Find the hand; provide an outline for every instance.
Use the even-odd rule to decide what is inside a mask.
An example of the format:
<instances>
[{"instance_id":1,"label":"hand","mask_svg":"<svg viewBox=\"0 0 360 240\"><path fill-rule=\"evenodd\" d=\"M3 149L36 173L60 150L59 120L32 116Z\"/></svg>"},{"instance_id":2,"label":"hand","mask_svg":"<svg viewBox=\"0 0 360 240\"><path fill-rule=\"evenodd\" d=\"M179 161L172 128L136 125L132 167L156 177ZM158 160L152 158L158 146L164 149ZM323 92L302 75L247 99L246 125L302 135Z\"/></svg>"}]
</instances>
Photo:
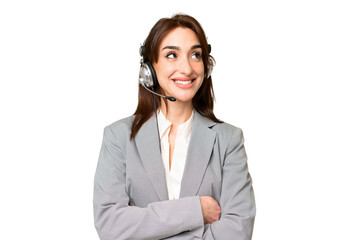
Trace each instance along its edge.
<instances>
[{"instance_id":1,"label":"hand","mask_svg":"<svg viewBox=\"0 0 360 240\"><path fill-rule=\"evenodd\" d=\"M199 198L201 199L200 200L202 211L204 222L204 224L211 224L214 222L219 220L220 218L221 210L219 205L217 201L211 197L209 196L203 196Z\"/></svg>"}]
</instances>

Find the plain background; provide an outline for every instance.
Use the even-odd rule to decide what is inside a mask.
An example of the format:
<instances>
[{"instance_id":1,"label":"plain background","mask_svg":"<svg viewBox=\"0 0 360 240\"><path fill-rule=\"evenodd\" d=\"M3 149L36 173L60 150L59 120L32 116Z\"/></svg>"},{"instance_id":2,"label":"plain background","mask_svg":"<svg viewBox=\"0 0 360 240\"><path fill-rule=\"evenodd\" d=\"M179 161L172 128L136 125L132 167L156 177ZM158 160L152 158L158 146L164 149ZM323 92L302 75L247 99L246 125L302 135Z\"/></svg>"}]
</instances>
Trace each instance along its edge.
<instances>
[{"instance_id":1,"label":"plain background","mask_svg":"<svg viewBox=\"0 0 360 240\"><path fill-rule=\"evenodd\" d=\"M257 205L257 214L253 239L299 240L310 239L360 239L359 225L360 207L360 146L360 86L360 10L358 1L339 0L265 1L94 1L90 0L28 1L5 0L0 2L0 104L1 108L0 127L0 227L0 239L88 239L98 239L93 223L92 202L93 180L104 127L121 118L129 116L134 112L137 101L137 80L140 58L137 52L152 26L160 17L168 17L177 12L187 13L197 18L204 28L212 45L212 54L217 62L213 75L216 98L215 113L220 119L242 128L245 135L249 167L253 180Z\"/></svg>"}]
</instances>

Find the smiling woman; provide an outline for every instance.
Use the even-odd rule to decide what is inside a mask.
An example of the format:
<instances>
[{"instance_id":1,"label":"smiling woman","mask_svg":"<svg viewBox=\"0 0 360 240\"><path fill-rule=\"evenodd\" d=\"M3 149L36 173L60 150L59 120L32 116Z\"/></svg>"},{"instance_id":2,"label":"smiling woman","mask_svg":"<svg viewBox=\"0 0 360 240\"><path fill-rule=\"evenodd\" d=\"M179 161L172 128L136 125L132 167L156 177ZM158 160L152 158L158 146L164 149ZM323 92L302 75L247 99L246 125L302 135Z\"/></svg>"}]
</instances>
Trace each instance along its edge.
<instances>
[{"instance_id":1,"label":"smiling woman","mask_svg":"<svg viewBox=\"0 0 360 240\"><path fill-rule=\"evenodd\" d=\"M255 204L251 178L248 172L244 141L241 129L218 120L213 113L214 96L212 84L211 71L214 61L210 54L211 47L207 42L205 34L197 20L190 16L179 14L169 18L160 19L151 30L144 44L141 48L142 62L139 79L139 97L138 106L133 116L118 121L105 128L104 137L95 178L94 199L95 226L101 239L114 240L129 239L251 239L255 215ZM165 98L158 95L172 96Z\"/></svg>"},{"instance_id":2,"label":"smiling woman","mask_svg":"<svg viewBox=\"0 0 360 240\"><path fill-rule=\"evenodd\" d=\"M192 99L202 84L204 79L204 65L201 56L202 53L200 44L196 35L191 29L187 28L178 27L168 33L161 43L158 61L153 64L160 85L165 95L169 95L175 97L178 105L188 103L186 104L192 109ZM162 110L166 111L164 104Z\"/></svg>"}]
</instances>

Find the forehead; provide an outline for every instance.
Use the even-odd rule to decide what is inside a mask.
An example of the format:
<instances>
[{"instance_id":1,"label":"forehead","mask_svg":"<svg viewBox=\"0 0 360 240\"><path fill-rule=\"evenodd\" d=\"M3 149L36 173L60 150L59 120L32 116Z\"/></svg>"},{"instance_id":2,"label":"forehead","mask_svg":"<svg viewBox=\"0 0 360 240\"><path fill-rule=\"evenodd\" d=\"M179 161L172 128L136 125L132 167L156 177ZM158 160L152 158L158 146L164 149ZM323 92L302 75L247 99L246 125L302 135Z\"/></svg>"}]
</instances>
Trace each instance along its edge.
<instances>
[{"instance_id":1,"label":"forehead","mask_svg":"<svg viewBox=\"0 0 360 240\"><path fill-rule=\"evenodd\" d=\"M165 36L160 45L160 50L167 46L177 46L181 48L182 49L190 48L194 45L196 45L200 44L200 43L197 36L194 31L189 28L178 27L172 30Z\"/></svg>"}]
</instances>

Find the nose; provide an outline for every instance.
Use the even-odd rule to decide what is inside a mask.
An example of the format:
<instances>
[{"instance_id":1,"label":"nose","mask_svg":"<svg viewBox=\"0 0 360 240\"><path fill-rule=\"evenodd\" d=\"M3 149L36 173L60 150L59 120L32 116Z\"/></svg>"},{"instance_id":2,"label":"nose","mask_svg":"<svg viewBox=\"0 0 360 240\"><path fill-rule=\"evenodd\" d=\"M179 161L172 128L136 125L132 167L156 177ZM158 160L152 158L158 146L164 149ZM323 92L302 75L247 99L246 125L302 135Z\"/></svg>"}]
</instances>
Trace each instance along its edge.
<instances>
[{"instance_id":1,"label":"nose","mask_svg":"<svg viewBox=\"0 0 360 240\"><path fill-rule=\"evenodd\" d=\"M193 73L193 69L189 58L188 60L188 57L182 57L179 62L178 67L179 72L187 76L191 75Z\"/></svg>"}]
</instances>

